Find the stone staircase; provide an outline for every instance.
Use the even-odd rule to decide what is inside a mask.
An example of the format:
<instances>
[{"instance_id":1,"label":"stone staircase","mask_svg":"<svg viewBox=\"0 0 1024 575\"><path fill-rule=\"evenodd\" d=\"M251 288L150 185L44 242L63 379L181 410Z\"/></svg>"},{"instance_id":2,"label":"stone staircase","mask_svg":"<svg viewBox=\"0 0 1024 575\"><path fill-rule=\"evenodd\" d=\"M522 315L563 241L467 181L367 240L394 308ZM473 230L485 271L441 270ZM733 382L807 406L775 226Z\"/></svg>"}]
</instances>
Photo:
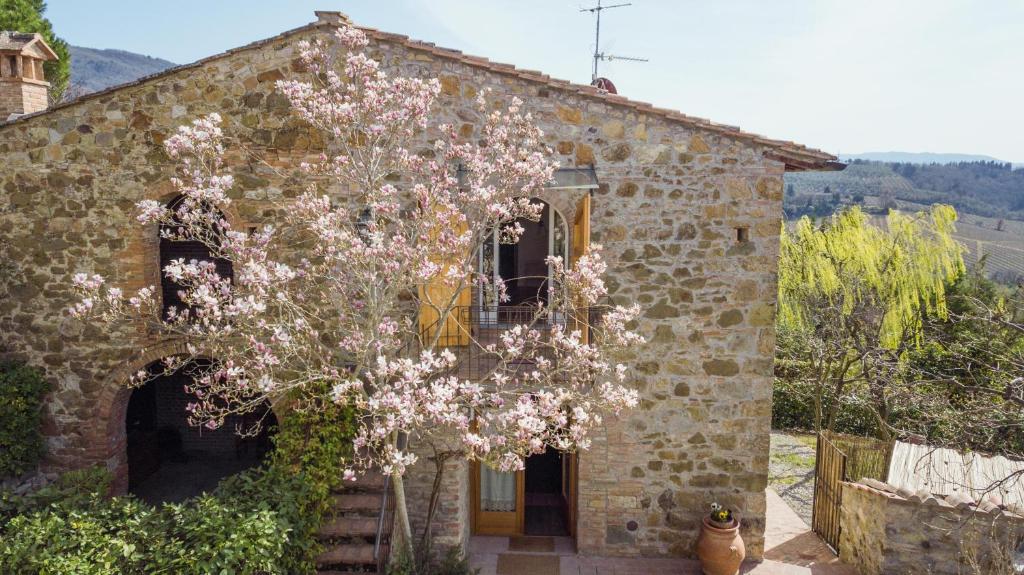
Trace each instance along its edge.
<instances>
[{"instance_id":1,"label":"stone staircase","mask_svg":"<svg viewBox=\"0 0 1024 575\"><path fill-rule=\"evenodd\" d=\"M319 537L324 549L316 561L319 575L336 575L352 573L377 573L379 562L375 554L375 546L386 484L383 476L379 474L366 474L354 482L347 483L332 495L332 508L320 529ZM390 550L382 545L380 553L385 554ZM390 526L385 526L386 535L390 535Z\"/></svg>"}]
</instances>

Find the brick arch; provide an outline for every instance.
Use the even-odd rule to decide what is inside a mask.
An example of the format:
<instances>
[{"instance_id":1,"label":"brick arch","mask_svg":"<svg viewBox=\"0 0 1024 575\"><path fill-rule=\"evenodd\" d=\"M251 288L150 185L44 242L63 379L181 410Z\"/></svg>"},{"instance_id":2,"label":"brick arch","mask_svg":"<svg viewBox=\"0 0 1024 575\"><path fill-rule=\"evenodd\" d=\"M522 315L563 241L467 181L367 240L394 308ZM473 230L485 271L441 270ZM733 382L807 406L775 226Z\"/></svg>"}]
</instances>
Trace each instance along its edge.
<instances>
[{"instance_id":1,"label":"brick arch","mask_svg":"<svg viewBox=\"0 0 1024 575\"><path fill-rule=\"evenodd\" d=\"M97 401L97 420L107 422L102 428L103 438L94 438L94 445L106 445L106 452L103 457L107 468L112 472L113 478L112 490L114 495L127 493L128 481L127 440L125 422L129 400L134 389L126 385L133 374L168 356L189 354L185 342L179 339L160 342L147 347L134 355L111 373ZM270 408L276 419L281 422L283 407L281 402L270 402Z\"/></svg>"}]
</instances>

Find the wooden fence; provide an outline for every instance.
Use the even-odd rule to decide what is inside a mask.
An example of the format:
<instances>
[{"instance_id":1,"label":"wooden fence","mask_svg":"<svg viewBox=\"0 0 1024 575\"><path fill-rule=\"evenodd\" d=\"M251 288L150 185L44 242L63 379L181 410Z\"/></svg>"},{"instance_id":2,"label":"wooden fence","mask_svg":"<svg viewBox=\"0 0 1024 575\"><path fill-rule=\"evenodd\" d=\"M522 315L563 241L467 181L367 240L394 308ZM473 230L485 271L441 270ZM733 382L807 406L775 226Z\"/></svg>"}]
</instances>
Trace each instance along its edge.
<instances>
[{"instance_id":1,"label":"wooden fence","mask_svg":"<svg viewBox=\"0 0 1024 575\"><path fill-rule=\"evenodd\" d=\"M1000 456L986 456L975 453L962 453L948 449L897 442L892 458L888 482L897 487L902 487L915 491L922 490L941 495L963 494L977 500L990 493L999 496L1005 504L1013 503L1024 507L1024 462L1011 460Z\"/></svg>"},{"instance_id":2,"label":"wooden fence","mask_svg":"<svg viewBox=\"0 0 1024 575\"><path fill-rule=\"evenodd\" d=\"M887 444L877 439L834 433L829 433L829 439L847 456L846 476L848 480L856 481L865 478L870 478L885 482L888 478L890 464L894 448L893 442Z\"/></svg>"},{"instance_id":3,"label":"wooden fence","mask_svg":"<svg viewBox=\"0 0 1024 575\"><path fill-rule=\"evenodd\" d=\"M889 463L892 453L892 446L875 439L823 432L818 435L816 451L814 498L812 508L812 529L838 553L840 533L840 517L842 501L842 482L869 477L883 481L887 479Z\"/></svg>"}]
</instances>

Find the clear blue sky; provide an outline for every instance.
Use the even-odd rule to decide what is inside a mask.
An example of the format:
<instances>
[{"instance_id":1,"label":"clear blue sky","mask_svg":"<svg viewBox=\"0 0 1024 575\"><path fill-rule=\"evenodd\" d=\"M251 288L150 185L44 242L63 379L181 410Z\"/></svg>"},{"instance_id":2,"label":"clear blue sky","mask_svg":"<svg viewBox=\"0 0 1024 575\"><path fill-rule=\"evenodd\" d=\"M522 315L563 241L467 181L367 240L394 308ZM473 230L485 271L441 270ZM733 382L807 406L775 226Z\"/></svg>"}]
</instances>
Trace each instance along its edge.
<instances>
[{"instance_id":1,"label":"clear blue sky","mask_svg":"<svg viewBox=\"0 0 1024 575\"><path fill-rule=\"evenodd\" d=\"M612 53L650 58L650 63L605 62L601 74L613 79L622 95L769 135L844 154L870 151L951 152L985 154L1009 161L1024 162L1024 0L633 0L633 6L604 12L601 48ZM578 11L592 0L145 0L49 0L48 14L57 33L73 44L98 48L117 48L185 63L311 22L314 9L341 10L359 24L387 30L577 82L589 82L594 18Z\"/></svg>"}]
</instances>

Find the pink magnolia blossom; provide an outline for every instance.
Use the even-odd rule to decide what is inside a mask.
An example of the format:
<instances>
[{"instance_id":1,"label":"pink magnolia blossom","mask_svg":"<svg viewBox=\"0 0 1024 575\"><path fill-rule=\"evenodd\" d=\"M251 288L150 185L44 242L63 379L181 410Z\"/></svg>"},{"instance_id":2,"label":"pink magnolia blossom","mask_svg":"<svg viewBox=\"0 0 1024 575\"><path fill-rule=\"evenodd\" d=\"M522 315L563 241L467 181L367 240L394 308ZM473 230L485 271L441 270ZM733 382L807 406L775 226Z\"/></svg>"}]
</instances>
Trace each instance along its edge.
<instances>
[{"instance_id":1,"label":"pink magnolia blossom","mask_svg":"<svg viewBox=\"0 0 1024 575\"><path fill-rule=\"evenodd\" d=\"M429 308L444 322L458 303L457 293L477 286L505 299L504 279L493 280L477 270L478 255L497 229L500 242L515 243L524 232L517 219L540 219L542 205L529 200L552 180L555 167L540 131L515 97L495 107L484 90L477 101L482 122L472 142L460 140L452 126L440 126L430 154L419 153L440 88L437 80L390 77L361 50L369 43L359 29L342 27L334 45L320 40L300 46L302 59L314 76L277 82L298 117L324 134L325 153L301 167L309 176L352 192L343 198L325 197L316 186L277 207L281 219L252 233L235 232L224 218L234 181L223 172L225 148L220 115L212 114L181 128L164 142L166 151L179 165L173 183L183 199L170 208L148 200L138 204L139 222L160 225L167 240L203 242L215 257L232 262L233 277L221 277L213 262L173 260L162 269L164 276L180 284L183 307L161 316L154 286L126 296L96 275L76 274L72 284L83 296L70 313L106 322L148 318L159 329L186 342L189 353L164 360L164 371L181 369L200 355L214 362L194 375L190 416L194 423L216 427L231 413L244 412L326 381L332 401L355 406L362 415L345 479L371 467L393 476L398 489L403 472L416 461L414 446L426 441L452 442L468 456L504 470L522 469L525 458L550 446L567 451L585 449L605 417L637 405L637 392L628 386L628 368L611 360L623 349L644 343L631 328L640 308L605 306L604 264L597 245L571 265L556 256L549 259L555 287L525 322L504 329L495 342L471 340L461 349L444 349L435 334L420 329L416 310ZM472 379L458 376L459 357L470 350L487 356L492 367ZM136 386L152 376L143 371L131 381Z\"/></svg>"}]
</instances>

